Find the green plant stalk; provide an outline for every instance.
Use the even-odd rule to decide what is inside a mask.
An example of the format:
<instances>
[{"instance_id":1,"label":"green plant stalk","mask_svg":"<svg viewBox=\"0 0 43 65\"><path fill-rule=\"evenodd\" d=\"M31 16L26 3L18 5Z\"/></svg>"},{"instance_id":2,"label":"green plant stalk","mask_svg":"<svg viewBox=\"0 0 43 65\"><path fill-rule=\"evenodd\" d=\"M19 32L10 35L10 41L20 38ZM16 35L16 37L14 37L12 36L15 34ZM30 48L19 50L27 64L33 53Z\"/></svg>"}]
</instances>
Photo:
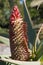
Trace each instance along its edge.
<instances>
[{"instance_id":1,"label":"green plant stalk","mask_svg":"<svg viewBox=\"0 0 43 65\"><path fill-rule=\"evenodd\" d=\"M37 58L35 59L38 60L43 54L43 44L41 44L38 49L36 55Z\"/></svg>"},{"instance_id":2,"label":"green plant stalk","mask_svg":"<svg viewBox=\"0 0 43 65\"><path fill-rule=\"evenodd\" d=\"M32 60L34 60L35 56L34 46L33 45L32 52Z\"/></svg>"}]
</instances>

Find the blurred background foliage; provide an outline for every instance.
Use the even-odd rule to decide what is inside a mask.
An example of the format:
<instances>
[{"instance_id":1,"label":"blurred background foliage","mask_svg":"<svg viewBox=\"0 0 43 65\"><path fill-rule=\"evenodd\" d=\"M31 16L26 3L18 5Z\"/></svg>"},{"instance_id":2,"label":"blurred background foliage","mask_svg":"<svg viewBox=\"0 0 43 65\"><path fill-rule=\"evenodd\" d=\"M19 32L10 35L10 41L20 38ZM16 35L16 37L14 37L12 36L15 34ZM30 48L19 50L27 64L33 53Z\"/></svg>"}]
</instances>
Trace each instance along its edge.
<instances>
[{"instance_id":1,"label":"blurred background foliage","mask_svg":"<svg viewBox=\"0 0 43 65\"><path fill-rule=\"evenodd\" d=\"M31 20L32 19L34 24L38 24L43 23L43 5L42 3L37 11L37 6L32 8L31 6L30 8L30 4L32 0L27 0L27 6L31 16Z\"/></svg>"}]
</instances>

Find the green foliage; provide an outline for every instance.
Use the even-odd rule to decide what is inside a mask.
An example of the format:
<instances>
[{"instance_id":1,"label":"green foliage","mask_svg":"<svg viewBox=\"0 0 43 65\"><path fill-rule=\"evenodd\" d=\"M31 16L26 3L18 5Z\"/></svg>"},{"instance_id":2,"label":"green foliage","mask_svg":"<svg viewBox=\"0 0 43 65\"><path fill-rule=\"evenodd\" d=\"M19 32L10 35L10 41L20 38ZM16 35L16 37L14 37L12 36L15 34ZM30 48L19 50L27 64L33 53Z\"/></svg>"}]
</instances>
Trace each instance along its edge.
<instances>
[{"instance_id":1,"label":"green foliage","mask_svg":"<svg viewBox=\"0 0 43 65\"><path fill-rule=\"evenodd\" d=\"M30 4L32 0L27 0L27 6L30 13L31 18L34 22L34 24L36 24L43 23L42 21L43 17L43 12L42 14L43 10L43 5L42 3L38 10L37 11L37 7L35 7L31 8L30 5Z\"/></svg>"},{"instance_id":2,"label":"green foliage","mask_svg":"<svg viewBox=\"0 0 43 65\"><path fill-rule=\"evenodd\" d=\"M9 9L10 11L9 6L9 5L8 1L4 0L0 0L2 1L0 3L3 4L3 9L0 5L0 26L3 27L8 28L9 22L9 14L10 16Z\"/></svg>"},{"instance_id":3,"label":"green foliage","mask_svg":"<svg viewBox=\"0 0 43 65\"><path fill-rule=\"evenodd\" d=\"M8 38L9 36L9 32L8 34L9 30L5 28L1 28L0 26L0 36L3 36Z\"/></svg>"}]
</instances>

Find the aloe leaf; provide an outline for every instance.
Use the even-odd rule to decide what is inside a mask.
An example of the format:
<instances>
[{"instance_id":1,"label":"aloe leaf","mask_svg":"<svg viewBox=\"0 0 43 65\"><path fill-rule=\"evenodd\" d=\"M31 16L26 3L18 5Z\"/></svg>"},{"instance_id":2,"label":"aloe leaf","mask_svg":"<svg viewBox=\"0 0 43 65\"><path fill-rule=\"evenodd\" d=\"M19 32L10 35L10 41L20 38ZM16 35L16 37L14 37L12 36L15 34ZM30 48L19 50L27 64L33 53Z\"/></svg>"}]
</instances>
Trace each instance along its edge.
<instances>
[{"instance_id":1,"label":"aloe leaf","mask_svg":"<svg viewBox=\"0 0 43 65\"><path fill-rule=\"evenodd\" d=\"M42 62L43 62L43 55L42 55L39 60Z\"/></svg>"},{"instance_id":2,"label":"aloe leaf","mask_svg":"<svg viewBox=\"0 0 43 65\"><path fill-rule=\"evenodd\" d=\"M0 36L0 42L5 43L3 44L9 45L9 39L2 36Z\"/></svg>"},{"instance_id":3,"label":"aloe leaf","mask_svg":"<svg viewBox=\"0 0 43 65\"><path fill-rule=\"evenodd\" d=\"M38 60L43 54L43 42L42 42L37 50L36 55L36 59Z\"/></svg>"}]
</instances>

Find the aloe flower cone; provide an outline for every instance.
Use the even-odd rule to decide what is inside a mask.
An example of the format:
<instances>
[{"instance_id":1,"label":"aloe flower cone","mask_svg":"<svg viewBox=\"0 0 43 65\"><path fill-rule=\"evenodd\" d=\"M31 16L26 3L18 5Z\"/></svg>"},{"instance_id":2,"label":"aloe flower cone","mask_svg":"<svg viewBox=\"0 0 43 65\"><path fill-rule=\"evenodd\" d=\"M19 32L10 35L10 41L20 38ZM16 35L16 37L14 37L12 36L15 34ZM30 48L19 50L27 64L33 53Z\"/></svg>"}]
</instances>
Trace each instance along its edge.
<instances>
[{"instance_id":1,"label":"aloe flower cone","mask_svg":"<svg viewBox=\"0 0 43 65\"><path fill-rule=\"evenodd\" d=\"M17 6L15 5L12 10L10 17L10 26L9 31L10 41L11 55L12 59L16 60L27 61L29 58L28 46L28 42L27 31L27 24L24 22L22 17Z\"/></svg>"}]
</instances>

